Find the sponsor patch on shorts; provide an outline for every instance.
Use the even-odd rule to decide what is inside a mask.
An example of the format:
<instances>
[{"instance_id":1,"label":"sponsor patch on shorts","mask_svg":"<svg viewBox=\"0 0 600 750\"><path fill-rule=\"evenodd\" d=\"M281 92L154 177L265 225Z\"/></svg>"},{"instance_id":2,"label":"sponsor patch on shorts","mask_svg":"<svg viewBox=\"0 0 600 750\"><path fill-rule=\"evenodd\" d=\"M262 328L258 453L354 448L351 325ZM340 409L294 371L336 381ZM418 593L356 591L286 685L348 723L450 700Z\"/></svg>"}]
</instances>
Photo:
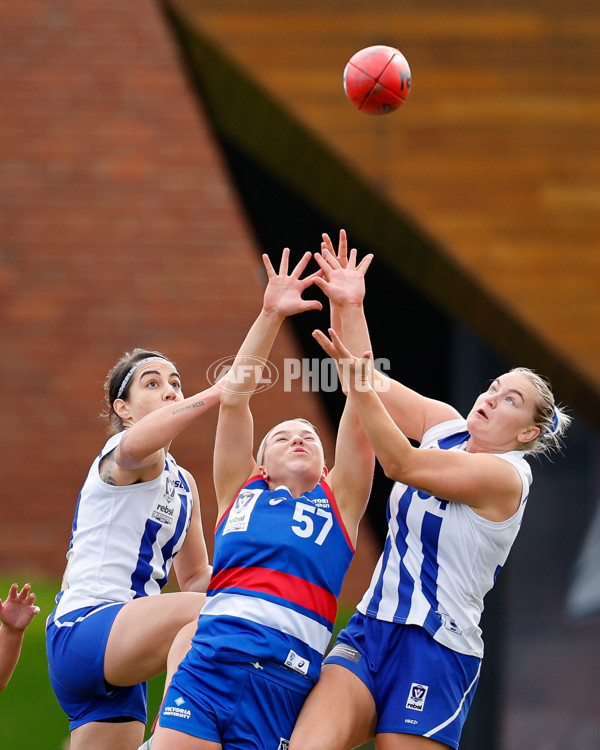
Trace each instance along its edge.
<instances>
[{"instance_id":1,"label":"sponsor patch on shorts","mask_svg":"<svg viewBox=\"0 0 600 750\"><path fill-rule=\"evenodd\" d=\"M358 663L362 657L361 653L355 648L346 644L337 643L328 655L329 656L334 656L347 659L355 663Z\"/></svg>"},{"instance_id":2,"label":"sponsor patch on shorts","mask_svg":"<svg viewBox=\"0 0 600 750\"><path fill-rule=\"evenodd\" d=\"M191 711L185 707L184 709L185 701L183 697L179 696L174 700L175 706L167 705L163 707L163 715L188 720L191 718Z\"/></svg>"},{"instance_id":3,"label":"sponsor patch on shorts","mask_svg":"<svg viewBox=\"0 0 600 750\"><path fill-rule=\"evenodd\" d=\"M288 750L289 746L289 740L281 738L280 737L280 741L277 750Z\"/></svg>"},{"instance_id":4,"label":"sponsor patch on shorts","mask_svg":"<svg viewBox=\"0 0 600 750\"><path fill-rule=\"evenodd\" d=\"M428 690L428 686L416 683L412 683L406 704L406 708L419 711L423 711Z\"/></svg>"}]
</instances>

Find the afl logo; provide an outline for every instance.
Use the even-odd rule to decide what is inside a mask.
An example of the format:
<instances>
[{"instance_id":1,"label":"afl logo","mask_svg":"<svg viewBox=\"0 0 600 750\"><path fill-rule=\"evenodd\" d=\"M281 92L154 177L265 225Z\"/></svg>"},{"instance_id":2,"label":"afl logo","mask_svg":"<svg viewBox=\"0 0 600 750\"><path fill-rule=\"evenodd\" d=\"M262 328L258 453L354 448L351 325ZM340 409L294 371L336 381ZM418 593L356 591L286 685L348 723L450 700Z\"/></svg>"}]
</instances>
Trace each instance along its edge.
<instances>
[{"instance_id":1,"label":"afl logo","mask_svg":"<svg viewBox=\"0 0 600 750\"><path fill-rule=\"evenodd\" d=\"M244 394L257 393L271 388L278 381L279 373L274 364L260 357L249 356L244 358L244 363L238 367L236 372L229 375L228 382L234 385L241 385L248 384L248 389L239 391L236 387L236 392ZM207 380L213 385L229 373L235 360L234 355L220 359L211 364L207 370ZM256 382L256 388L249 387L251 382ZM224 390L228 390L227 385Z\"/></svg>"}]
</instances>

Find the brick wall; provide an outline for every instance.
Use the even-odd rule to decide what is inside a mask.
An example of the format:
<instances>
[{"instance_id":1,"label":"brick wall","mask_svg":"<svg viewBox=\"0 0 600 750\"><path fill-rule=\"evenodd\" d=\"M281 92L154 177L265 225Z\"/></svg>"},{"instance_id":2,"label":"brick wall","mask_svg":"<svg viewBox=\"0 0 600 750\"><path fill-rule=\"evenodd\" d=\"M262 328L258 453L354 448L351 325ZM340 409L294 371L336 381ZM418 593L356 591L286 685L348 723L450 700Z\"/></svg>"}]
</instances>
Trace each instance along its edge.
<instances>
[{"instance_id":1,"label":"brick wall","mask_svg":"<svg viewBox=\"0 0 600 750\"><path fill-rule=\"evenodd\" d=\"M122 352L138 345L159 349L179 364L187 394L206 386L206 368L216 359L233 354L259 308L264 285L259 254L206 119L187 85L173 40L157 7L151 2L122 3L115 0L22 0L0 5L2 105L0 109L0 344L2 354L0 400L2 427L0 434L0 570L58 576L62 570L75 500L90 463L104 441L104 426L97 416L103 407L103 376ZM214 516L210 461L215 419L214 413L183 434L172 447L175 457L195 475L204 503L204 519L209 538ZM255 399L257 434L276 420L298 412L321 425L328 449L332 441L313 395L273 389ZM346 591L352 600L363 588L374 561L368 529ZM299 354L288 330L278 339L276 361Z\"/></svg>"}]
</instances>

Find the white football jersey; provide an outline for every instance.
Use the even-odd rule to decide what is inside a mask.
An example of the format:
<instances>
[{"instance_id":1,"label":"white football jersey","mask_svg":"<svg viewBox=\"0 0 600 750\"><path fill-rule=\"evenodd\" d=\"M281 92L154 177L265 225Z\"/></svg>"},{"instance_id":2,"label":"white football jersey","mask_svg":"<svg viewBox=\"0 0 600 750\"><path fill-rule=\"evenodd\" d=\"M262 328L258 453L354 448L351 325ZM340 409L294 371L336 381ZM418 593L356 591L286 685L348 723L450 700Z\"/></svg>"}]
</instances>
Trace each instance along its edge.
<instances>
[{"instance_id":1,"label":"white football jersey","mask_svg":"<svg viewBox=\"0 0 600 750\"><path fill-rule=\"evenodd\" d=\"M54 615L55 621L75 609L117 602L126 602L138 597L159 594L166 582L175 555L181 547L191 520L193 501L192 493L182 471L170 454L166 458L164 470L156 479L127 486L115 486L102 481L99 472L99 464L102 457L116 448L125 432L120 432L109 439L99 456L94 461L79 496L75 512L62 590L57 597L57 605Z\"/></svg>"},{"instance_id":2,"label":"white football jersey","mask_svg":"<svg viewBox=\"0 0 600 750\"><path fill-rule=\"evenodd\" d=\"M483 643L479 624L484 605L484 596L493 586L498 573L505 563L512 545L520 528L532 478L531 470L522 451L512 451L495 455L514 466L522 481L521 504L516 513L507 521L495 522L483 518L467 505L431 496L398 482L393 486L388 503L388 532L383 552L378 562L369 587L357 608L363 614L382 620L424 627L438 642L460 653L482 657ZM425 433L420 449L465 450L469 436L464 419L455 419L434 426Z\"/></svg>"}]
</instances>

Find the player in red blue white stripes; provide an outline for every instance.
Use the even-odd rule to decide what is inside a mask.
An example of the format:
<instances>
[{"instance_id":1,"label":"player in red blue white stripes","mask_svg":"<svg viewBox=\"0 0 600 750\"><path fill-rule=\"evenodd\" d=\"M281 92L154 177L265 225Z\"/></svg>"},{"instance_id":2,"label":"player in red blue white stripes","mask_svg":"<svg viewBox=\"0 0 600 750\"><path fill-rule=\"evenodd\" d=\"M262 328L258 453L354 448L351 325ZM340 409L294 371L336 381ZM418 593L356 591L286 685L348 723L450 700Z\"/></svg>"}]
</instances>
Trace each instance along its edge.
<instances>
[{"instance_id":1,"label":"player in red blue white stripes","mask_svg":"<svg viewBox=\"0 0 600 750\"><path fill-rule=\"evenodd\" d=\"M315 427L304 419L294 418L279 423L267 433L255 459L253 455L253 421L249 403L261 374L257 363L266 361L282 322L290 315L322 307L318 301L303 300L302 294L318 277L314 274L301 278L311 256L308 252L289 274L287 248L276 273L267 256L263 256L268 278L262 309L238 352L221 396L214 457L214 477L218 508L212 578L190 651L176 672L166 696L152 743L152 750L210 750L245 747L268 750L286 749L299 710L319 675L322 658L329 643L344 575L353 557L359 525L369 496L374 465L374 454L350 404L340 419L333 467L327 472L323 448ZM339 283L349 301L355 292L361 300L369 258L357 266L353 263Z\"/></svg>"}]
</instances>

